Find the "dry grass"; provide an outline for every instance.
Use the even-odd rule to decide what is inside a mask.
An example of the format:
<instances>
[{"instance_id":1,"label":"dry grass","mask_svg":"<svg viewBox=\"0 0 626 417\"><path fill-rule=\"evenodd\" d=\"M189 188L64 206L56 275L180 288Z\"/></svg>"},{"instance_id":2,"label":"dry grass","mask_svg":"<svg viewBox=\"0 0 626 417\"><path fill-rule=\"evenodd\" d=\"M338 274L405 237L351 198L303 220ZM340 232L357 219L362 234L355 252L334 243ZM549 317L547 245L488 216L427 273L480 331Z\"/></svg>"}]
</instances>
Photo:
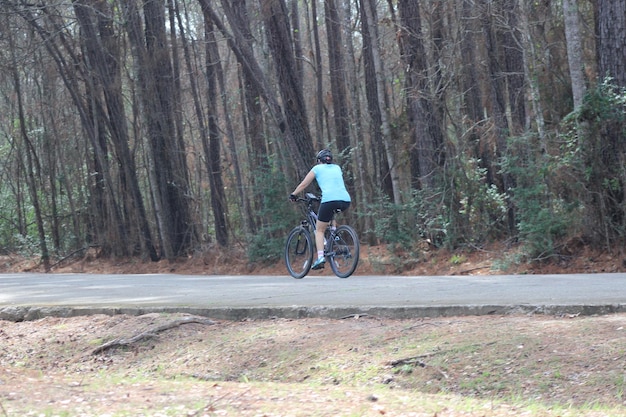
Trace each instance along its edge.
<instances>
[{"instance_id":1,"label":"dry grass","mask_svg":"<svg viewBox=\"0 0 626 417\"><path fill-rule=\"evenodd\" d=\"M0 415L7 416L368 416L581 416L626 415L624 392L626 361L626 315L595 317L555 317L536 316L474 317L409 320L382 320L372 317L342 320L313 319L202 323L169 315L151 314L143 316L97 316L66 319L49 317L38 321L17 323L0 322ZM105 350L97 348L115 339L130 340L136 335L152 333L152 337L136 338L137 342ZM168 326L172 322L187 324Z\"/></svg>"}]
</instances>

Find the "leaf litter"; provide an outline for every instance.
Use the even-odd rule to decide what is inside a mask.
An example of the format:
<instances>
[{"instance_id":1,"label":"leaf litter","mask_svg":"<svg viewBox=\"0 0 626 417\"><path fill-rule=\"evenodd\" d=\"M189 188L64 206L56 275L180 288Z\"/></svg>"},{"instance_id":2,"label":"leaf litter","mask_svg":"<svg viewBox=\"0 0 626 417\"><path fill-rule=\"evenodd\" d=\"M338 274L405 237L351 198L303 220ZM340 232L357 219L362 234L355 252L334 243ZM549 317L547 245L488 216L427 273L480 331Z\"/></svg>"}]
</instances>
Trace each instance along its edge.
<instances>
[{"instance_id":1,"label":"leaf litter","mask_svg":"<svg viewBox=\"0 0 626 417\"><path fill-rule=\"evenodd\" d=\"M589 416L626 415L626 314L591 317L527 315L464 317L400 320L361 316L338 320L327 319L216 321L190 315L153 313L141 316L89 316L69 318L48 317L37 321L13 323L0 320L0 415L7 416L162 416L494 416L517 415L550 416Z\"/></svg>"}]
</instances>

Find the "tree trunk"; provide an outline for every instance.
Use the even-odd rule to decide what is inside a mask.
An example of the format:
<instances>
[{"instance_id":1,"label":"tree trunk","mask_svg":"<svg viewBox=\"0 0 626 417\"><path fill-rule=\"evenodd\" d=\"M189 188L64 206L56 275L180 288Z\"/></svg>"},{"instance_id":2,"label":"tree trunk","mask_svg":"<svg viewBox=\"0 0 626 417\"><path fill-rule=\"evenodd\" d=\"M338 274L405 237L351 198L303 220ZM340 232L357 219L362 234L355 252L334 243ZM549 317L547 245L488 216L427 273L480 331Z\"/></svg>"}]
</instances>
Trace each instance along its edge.
<instances>
[{"instance_id":1,"label":"tree trunk","mask_svg":"<svg viewBox=\"0 0 626 417\"><path fill-rule=\"evenodd\" d=\"M129 146L129 138L123 101L121 77L119 65L120 57L115 34L112 29L111 10L104 8L104 3L91 0L75 2L75 12L83 33L86 64L89 73L96 80L91 92L96 103L101 89L105 99L110 134L120 163L121 186L123 191L122 196L127 217L122 224L118 222L119 238L123 240L128 239L127 245L134 246L132 236L137 236L144 255L155 261L158 259L153 243L137 178L136 168ZM96 144L97 164L108 172L108 165L105 161L106 157L106 142L103 124L98 131L99 140ZM97 203L100 208L107 210L111 205ZM115 218L122 219L116 212L117 208L113 208ZM127 254L132 253L133 248L128 247ZM99 114L98 105L92 109ZM100 225L104 230L111 225ZM130 240L125 236L131 234ZM106 196L103 201L107 201Z\"/></svg>"},{"instance_id":2,"label":"tree trunk","mask_svg":"<svg viewBox=\"0 0 626 417\"><path fill-rule=\"evenodd\" d=\"M626 227L626 176L624 169L626 162L626 141L623 136L626 125L623 114L606 112L599 105L588 109L588 113L598 112L598 116L589 120L595 129L582 143L586 151L586 199L587 218L585 220L586 232L596 244L603 244L610 251L612 242L618 239L623 240ZM615 87L614 91L606 91L604 94L616 96L622 94L620 89L626 88L626 5L624 1L598 0L595 2L596 46L599 84L609 78L610 84Z\"/></svg>"},{"instance_id":3,"label":"tree trunk","mask_svg":"<svg viewBox=\"0 0 626 417\"><path fill-rule=\"evenodd\" d=\"M323 81L323 76L322 55L318 25L317 2L313 1L311 3L313 42L313 46L315 74L316 108L316 126L317 135L315 135L314 141L315 147L321 149L322 145L321 137L323 139L325 130L324 117Z\"/></svg>"},{"instance_id":4,"label":"tree trunk","mask_svg":"<svg viewBox=\"0 0 626 417\"><path fill-rule=\"evenodd\" d=\"M360 84L357 80L358 74L355 44L355 40L351 32L352 23L351 18L354 13L351 0L343 0L344 13L343 13L347 54L346 65L346 77L349 90L349 102L352 104L348 107L350 119L354 126L351 132L351 142L354 149L354 165L355 203L356 207L366 207L373 199L374 194L368 156L370 153L372 140L371 136L364 131L360 90ZM374 221L372 216L354 216L350 218L351 225L358 225L363 241L375 242L376 237L374 233L364 233L374 230ZM358 3L356 6L358 11Z\"/></svg>"},{"instance_id":5,"label":"tree trunk","mask_svg":"<svg viewBox=\"0 0 626 417\"><path fill-rule=\"evenodd\" d=\"M227 207L222 176L220 136L218 123L217 104L218 99L217 96L217 67L220 61L212 23L210 19L205 19L206 43L206 58L208 121L208 131L209 135L207 144L205 137L203 143L211 192L211 203L213 211L215 232L217 242L223 247L228 246L228 233L226 217Z\"/></svg>"},{"instance_id":6,"label":"tree trunk","mask_svg":"<svg viewBox=\"0 0 626 417\"><path fill-rule=\"evenodd\" d=\"M383 64L380 55L376 27L375 0L361 0L361 11L364 30L364 47L369 47L364 50L366 64L368 60L370 76L366 85L369 111L372 118L371 126L374 144L373 149L380 156L379 163L379 168L381 172L381 189L384 180L389 180L391 187L391 194L396 205L401 203L401 193L393 145L391 137L387 100L385 92Z\"/></svg>"},{"instance_id":7,"label":"tree trunk","mask_svg":"<svg viewBox=\"0 0 626 417\"><path fill-rule=\"evenodd\" d=\"M248 157L248 173L242 172L241 177L238 181L243 198L244 222L247 226L245 232L251 235L256 234L260 223L263 219L256 216L262 209L259 199L253 198L257 190L262 190L265 184L262 177L253 173L266 172L270 153L264 133L265 120L264 116L263 99L265 95L260 86L251 75L250 71L242 70L240 65L238 69L240 91L240 98L243 108L241 119L244 127L246 148ZM241 35L239 39L242 43L239 47L252 57L253 45L255 38L251 32L246 0L235 0L223 4L231 25L237 28ZM226 110L227 91L222 75L220 79L224 106ZM205 19L210 19L209 14L205 12ZM231 148L231 152L241 156L241 152L234 152ZM234 138L229 141L233 147ZM253 190L247 193L246 190Z\"/></svg>"},{"instance_id":8,"label":"tree trunk","mask_svg":"<svg viewBox=\"0 0 626 417\"><path fill-rule=\"evenodd\" d=\"M153 189L157 221L160 230L161 248L163 255L170 260L186 253L190 248L195 234L189 208L189 184L185 149L176 136L173 94L173 71L165 33L165 16L163 4L153 1L144 3L144 11L145 31L140 31L143 26L135 0L124 0L128 15L127 27L137 62L137 73L141 87L140 93L152 159L152 177L156 180Z\"/></svg>"},{"instance_id":9,"label":"tree trunk","mask_svg":"<svg viewBox=\"0 0 626 417\"><path fill-rule=\"evenodd\" d=\"M229 46L235 55L241 67L247 78L261 94L266 103L271 114L280 130L285 136L285 140L298 175L304 177L310 168L310 154L314 153L310 142L308 146L309 151L299 149L297 144L302 132L298 132L287 112L284 113L266 77L260 67L253 53L249 43L245 39L236 15L232 11L229 1L222 0L223 11L231 24L232 33L228 31L226 27L208 0L199 0L203 11L214 23L227 41ZM302 156L308 152L306 159ZM294 102L289 104L293 106Z\"/></svg>"},{"instance_id":10,"label":"tree trunk","mask_svg":"<svg viewBox=\"0 0 626 417\"><path fill-rule=\"evenodd\" d=\"M275 66L279 90L284 108L285 120L292 135L291 140L287 144L292 157L296 160L295 167L300 178L304 177L309 170L315 153L306 115L306 106L301 85L298 81L297 70L287 10L284 0L261 0L261 11L266 29L269 46Z\"/></svg>"},{"instance_id":11,"label":"tree trunk","mask_svg":"<svg viewBox=\"0 0 626 417\"><path fill-rule=\"evenodd\" d=\"M428 63L426 61L426 50L423 41L421 16L418 3L411 0L399 0L398 6L401 23L401 53L405 66L405 79L407 98L407 108L411 134L414 139L415 147L412 153L414 170L414 177L419 187L427 189L435 187L435 178L440 164L443 141L443 134L430 90L429 85Z\"/></svg>"},{"instance_id":12,"label":"tree trunk","mask_svg":"<svg viewBox=\"0 0 626 417\"><path fill-rule=\"evenodd\" d=\"M599 79L603 79L608 76L612 78L618 86L626 87L626 2L622 0L596 0L596 35L597 43L596 48L597 54Z\"/></svg>"},{"instance_id":13,"label":"tree trunk","mask_svg":"<svg viewBox=\"0 0 626 417\"><path fill-rule=\"evenodd\" d=\"M352 172L353 168L352 161L350 137L350 118L348 110L347 90L346 83L346 72L344 63L343 44L343 39L341 26L342 20L335 0L325 0L325 11L329 56L330 86L332 93L333 112L334 120L337 155L337 162L340 162L345 173L346 186L350 194L354 196L354 184Z\"/></svg>"},{"instance_id":14,"label":"tree trunk","mask_svg":"<svg viewBox=\"0 0 626 417\"><path fill-rule=\"evenodd\" d=\"M252 197L252 193L247 192L248 188L244 181L244 173L241 167L242 160L245 160L243 153L238 152L235 129L233 125L233 118L230 113L230 102L229 93L222 64L224 61L220 56L216 41L216 32L211 21L212 42L216 45L211 45L215 74L217 82L219 86L219 95L223 110L223 118L226 128L229 152L232 163L237 189L237 193L240 203L240 213L243 220L243 231L246 236L251 235L254 228L253 214L250 201ZM225 221L228 219L228 203L226 198L225 191L222 191L223 196L224 212Z\"/></svg>"},{"instance_id":15,"label":"tree trunk","mask_svg":"<svg viewBox=\"0 0 626 417\"><path fill-rule=\"evenodd\" d=\"M582 44L581 39L579 14L577 0L563 0L563 5L564 21L569 69L572 91L574 109L577 109L581 106L586 89L586 85L583 70L584 60L582 54Z\"/></svg>"},{"instance_id":16,"label":"tree trunk","mask_svg":"<svg viewBox=\"0 0 626 417\"><path fill-rule=\"evenodd\" d=\"M534 124L534 126L528 126L520 131L524 132L530 130L535 127L540 141L542 153L548 152L547 140L540 89L538 85L539 74L536 72L539 65L537 54L532 39L531 26L529 22L531 11L527 0L519 0L518 6L520 11L519 16L522 53L525 83L528 93ZM523 97L522 93L518 94Z\"/></svg>"},{"instance_id":17,"label":"tree trunk","mask_svg":"<svg viewBox=\"0 0 626 417\"><path fill-rule=\"evenodd\" d=\"M510 34L506 36L501 36L497 29L495 19L503 13L501 9L492 10L493 5L490 0L482 0L484 5L482 16L483 29L489 80L487 87L490 118L490 124L494 127L491 142L495 147L490 153L490 163L488 167L490 177L502 193L508 193L515 185L512 175L505 173L500 175L499 159L506 154L507 148L506 144L507 132L513 135L512 117L506 117L512 114L509 101L510 87L507 83L505 74L506 66L501 63L499 58L504 54L500 51L506 47L498 42L502 38L502 42L511 47L515 46L506 43L510 38ZM508 208L507 212L509 233L515 233L515 213L510 199L508 199Z\"/></svg>"},{"instance_id":18,"label":"tree trunk","mask_svg":"<svg viewBox=\"0 0 626 417\"><path fill-rule=\"evenodd\" d=\"M291 24L293 39L294 55L298 81L300 85L304 85L303 53L302 46L302 39L298 6L299 0L290 0L291 18Z\"/></svg>"},{"instance_id":19,"label":"tree trunk","mask_svg":"<svg viewBox=\"0 0 626 417\"><path fill-rule=\"evenodd\" d=\"M50 271L50 256L46 240L46 235L44 225L44 221L39 200L39 192L35 175L35 169L33 159L35 156L35 150L27 129L21 87L21 82L19 73L17 60L15 54L16 49L13 45L13 36L9 31L8 36L11 49L11 72L13 84L17 101L17 107L19 123L19 132L24 143L24 151L26 155L26 164L25 168L26 172L27 183L35 216L39 240L39 246L41 253L41 260L46 272Z\"/></svg>"},{"instance_id":20,"label":"tree trunk","mask_svg":"<svg viewBox=\"0 0 626 417\"><path fill-rule=\"evenodd\" d=\"M11 4L11 10L17 15L23 18L34 30L41 38L49 55L55 63L58 69L58 72L70 95L84 129L87 138L95 145L95 123L88 109L88 103L84 103L80 90L77 73L81 70L81 61L73 49L63 50L66 44L62 44L55 39L45 25L52 27L52 33L58 33L62 32L61 26L54 22L48 22L34 15L28 7L21 8L16 4ZM22 206L18 211L20 218L19 222L21 231L24 224L23 220L25 214ZM45 16L49 11L47 8L42 10ZM21 198L17 202L21 204ZM85 80L90 77L84 76ZM111 190L112 186L107 188Z\"/></svg>"}]
</instances>

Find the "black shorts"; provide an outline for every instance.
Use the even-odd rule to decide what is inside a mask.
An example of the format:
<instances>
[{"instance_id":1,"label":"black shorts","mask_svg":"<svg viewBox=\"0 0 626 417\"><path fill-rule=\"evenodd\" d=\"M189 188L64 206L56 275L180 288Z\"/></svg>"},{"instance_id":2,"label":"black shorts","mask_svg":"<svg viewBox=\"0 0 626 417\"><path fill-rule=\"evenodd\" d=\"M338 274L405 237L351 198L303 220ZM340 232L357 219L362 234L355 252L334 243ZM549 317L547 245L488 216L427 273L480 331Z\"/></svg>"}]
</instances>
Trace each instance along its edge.
<instances>
[{"instance_id":1,"label":"black shorts","mask_svg":"<svg viewBox=\"0 0 626 417\"><path fill-rule=\"evenodd\" d=\"M333 219L336 212L342 212L347 210L350 206L350 202L346 201L330 201L321 204L319 208L318 215L318 220L324 222L329 222Z\"/></svg>"}]
</instances>

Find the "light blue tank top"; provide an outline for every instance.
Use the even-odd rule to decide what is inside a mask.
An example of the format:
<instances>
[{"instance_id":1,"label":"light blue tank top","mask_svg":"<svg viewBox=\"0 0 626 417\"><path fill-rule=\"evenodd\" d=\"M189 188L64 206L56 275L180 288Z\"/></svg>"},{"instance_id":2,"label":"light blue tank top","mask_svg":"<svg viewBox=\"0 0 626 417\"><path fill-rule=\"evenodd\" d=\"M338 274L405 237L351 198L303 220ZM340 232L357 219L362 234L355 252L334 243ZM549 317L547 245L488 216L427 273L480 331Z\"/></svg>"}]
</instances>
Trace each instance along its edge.
<instances>
[{"instance_id":1,"label":"light blue tank top","mask_svg":"<svg viewBox=\"0 0 626 417\"><path fill-rule=\"evenodd\" d=\"M316 180L322 192L322 197L321 202L323 203L331 201L345 201L350 202L351 200L349 193L348 193L343 180L343 175L340 167L335 164L318 164L313 167L312 170L315 174Z\"/></svg>"}]
</instances>

